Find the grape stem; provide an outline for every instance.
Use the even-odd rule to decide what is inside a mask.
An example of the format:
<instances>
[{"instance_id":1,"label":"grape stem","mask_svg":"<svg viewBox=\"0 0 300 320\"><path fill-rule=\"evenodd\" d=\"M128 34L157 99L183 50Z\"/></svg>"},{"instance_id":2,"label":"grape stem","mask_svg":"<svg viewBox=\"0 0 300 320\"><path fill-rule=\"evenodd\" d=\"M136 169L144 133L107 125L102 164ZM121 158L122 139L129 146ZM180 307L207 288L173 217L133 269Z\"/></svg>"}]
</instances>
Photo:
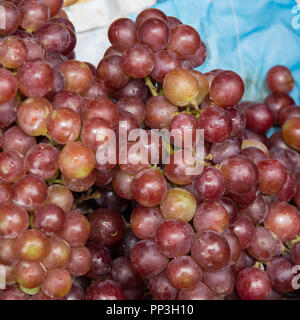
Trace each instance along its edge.
<instances>
[{"instance_id":1,"label":"grape stem","mask_svg":"<svg viewBox=\"0 0 300 320\"><path fill-rule=\"evenodd\" d=\"M145 83L148 87L150 90L152 95L154 96L158 96L158 94L155 87L154 86L149 76L148 75L145 79Z\"/></svg>"}]
</instances>

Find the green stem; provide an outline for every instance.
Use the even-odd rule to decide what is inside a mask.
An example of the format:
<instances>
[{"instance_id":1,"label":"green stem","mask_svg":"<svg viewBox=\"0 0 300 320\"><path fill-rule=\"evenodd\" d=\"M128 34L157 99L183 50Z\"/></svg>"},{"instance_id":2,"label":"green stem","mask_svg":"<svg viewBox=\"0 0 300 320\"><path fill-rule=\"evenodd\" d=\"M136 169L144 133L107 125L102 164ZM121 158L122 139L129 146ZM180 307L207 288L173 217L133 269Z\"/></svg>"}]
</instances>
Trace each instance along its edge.
<instances>
[{"instance_id":1,"label":"green stem","mask_svg":"<svg viewBox=\"0 0 300 320\"><path fill-rule=\"evenodd\" d=\"M145 83L148 87L150 90L152 95L154 96L158 96L158 94L155 87L154 86L148 75L145 79Z\"/></svg>"}]
</instances>

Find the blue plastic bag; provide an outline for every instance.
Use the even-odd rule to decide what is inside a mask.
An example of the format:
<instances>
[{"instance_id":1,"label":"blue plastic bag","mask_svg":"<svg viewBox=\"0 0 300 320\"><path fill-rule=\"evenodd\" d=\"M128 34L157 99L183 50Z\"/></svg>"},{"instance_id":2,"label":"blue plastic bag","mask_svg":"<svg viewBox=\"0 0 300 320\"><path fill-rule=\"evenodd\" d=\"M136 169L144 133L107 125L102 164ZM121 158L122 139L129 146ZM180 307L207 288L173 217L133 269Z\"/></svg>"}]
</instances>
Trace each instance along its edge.
<instances>
[{"instance_id":1,"label":"blue plastic bag","mask_svg":"<svg viewBox=\"0 0 300 320\"><path fill-rule=\"evenodd\" d=\"M207 58L204 64L197 69L203 72L218 68L234 70L245 80L246 90L243 99L248 100L263 101L268 94L265 82L265 76L269 68L278 64L285 65L290 68L296 81L296 86L290 94L299 105L300 91L300 6L293 0L167 0L157 2L155 7L162 10L168 15L177 17L184 23L192 26L197 29L208 50ZM132 18L137 17L133 14Z\"/></svg>"}]
</instances>

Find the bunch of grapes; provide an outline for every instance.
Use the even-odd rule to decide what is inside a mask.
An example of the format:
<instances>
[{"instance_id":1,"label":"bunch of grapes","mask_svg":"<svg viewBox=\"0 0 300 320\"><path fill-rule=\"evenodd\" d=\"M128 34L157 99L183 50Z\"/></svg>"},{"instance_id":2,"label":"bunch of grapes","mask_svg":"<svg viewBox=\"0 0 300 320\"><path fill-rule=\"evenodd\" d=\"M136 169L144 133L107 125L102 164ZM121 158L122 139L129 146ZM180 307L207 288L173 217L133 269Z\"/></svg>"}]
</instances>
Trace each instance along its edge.
<instances>
[{"instance_id":1,"label":"bunch of grapes","mask_svg":"<svg viewBox=\"0 0 300 320\"><path fill-rule=\"evenodd\" d=\"M288 93L294 88L294 80L288 67L276 66L269 70L265 80L271 92L264 102L241 101L245 90L243 79L234 71L217 69L202 73L193 69L202 65L206 58L206 47L195 29L155 8L140 11L135 22L125 17L114 21L107 32L111 44L97 66L75 60L74 50L76 43L74 27L62 9L63 1L57 0L0 1L5 10L6 22L5 29L1 29L0 56L0 123L1 133L0 174L0 266L6 277L6 288L0 291L0 299L134 300L139 299L173 300L254 299L279 299L286 295L297 297L294 267L300 264L300 183L300 110ZM144 160L134 141L119 141L119 132L131 133L135 129L143 129L147 139L143 147L149 156ZM115 163L101 161L109 152L106 141L108 132L116 133L117 154ZM192 139L172 139L167 143L157 132L164 129L181 133L189 129ZM195 157L198 129L204 130L204 159ZM199 161L204 167L198 174L187 174ZM273 126L283 127L268 139L266 133ZM188 156L179 163L174 160L183 150Z\"/></svg>"}]
</instances>

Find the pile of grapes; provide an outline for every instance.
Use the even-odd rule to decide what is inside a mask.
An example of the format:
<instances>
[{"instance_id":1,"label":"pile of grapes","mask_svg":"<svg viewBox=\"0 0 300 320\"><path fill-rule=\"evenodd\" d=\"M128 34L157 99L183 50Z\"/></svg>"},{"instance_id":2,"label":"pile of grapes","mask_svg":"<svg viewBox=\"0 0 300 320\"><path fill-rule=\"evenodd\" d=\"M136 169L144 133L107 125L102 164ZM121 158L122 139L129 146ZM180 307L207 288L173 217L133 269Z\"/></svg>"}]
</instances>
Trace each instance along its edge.
<instances>
[{"instance_id":1,"label":"pile of grapes","mask_svg":"<svg viewBox=\"0 0 300 320\"><path fill-rule=\"evenodd\" d=\"M15 0L0 2L0 7L5 9L5 25L0 25L0 126L1 130L0 179L0 284L5 286L0 292L0 300L111 300L268 299L297 298L300 261L300 110L288 93L294 88L294 80L288 68L281 66L271 67L265 79L271 92L264 102L242 101L245 83L234 71L216 69L206 73L193 70L205 62L207 50L196 30L157 9L148 9L140 12L135 21L125 18L118 19L109 27L108 36L111 44L96 68L89 63L75 60L76 37L74 27L63 10L63 0ZM149 153L156 154L157 161L142 161L133 141L117 142L118 150L127 149L126 158L121 161L117 151L117 163L102 163L97 155L105 145L105 135L110 129L117 134L140 128L146 131L148 139L144 147ZM153 129L166 129L181 132L188 128L193 134L190 142L174 140L168 143L158 135L158 145L152 142ZM195 159L196 129L204 129L204 159ZM203 169L197 176L186 173L195 166L195 161L202 161ZM190 156L180 163L175 162L175 155L183 149ZM283 127L268 138L266 133L273 126ZM167 150L169 163L163 164L163 153Z\"/></svg>"}]
</instances>

